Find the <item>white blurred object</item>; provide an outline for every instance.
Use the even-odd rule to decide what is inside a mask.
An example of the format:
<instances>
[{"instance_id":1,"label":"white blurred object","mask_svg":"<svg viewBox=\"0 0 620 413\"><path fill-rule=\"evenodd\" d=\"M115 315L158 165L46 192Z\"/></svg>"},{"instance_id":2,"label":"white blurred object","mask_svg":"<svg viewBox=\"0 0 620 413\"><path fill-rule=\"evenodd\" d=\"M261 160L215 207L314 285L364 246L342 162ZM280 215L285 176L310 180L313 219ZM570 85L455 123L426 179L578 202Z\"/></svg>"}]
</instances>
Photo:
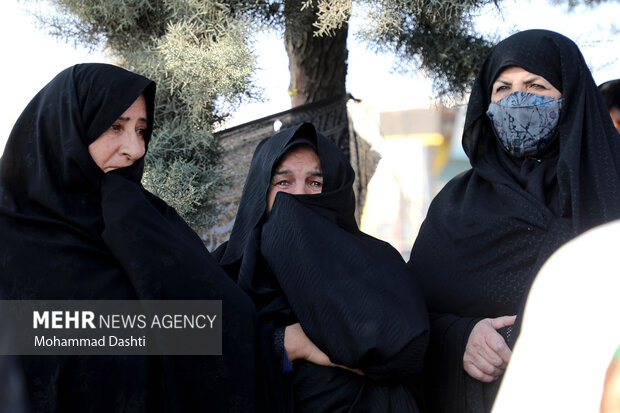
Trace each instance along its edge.
<instances>
[{"instance_id":1,"label":"white blurred object","mask_svg":"<svg viewBox=\"0 0 620 413\"><path fill-rule=\"evenodd\" d=\"M588 231L560 248L545 264L538 275L529 293L520 336L517 342L493 409L492 413L527 412L598 412L600 404L606 370L620 341L620 267L618 263L618 240L620 236L620 220Z\"/></svg>"}]
</instances>

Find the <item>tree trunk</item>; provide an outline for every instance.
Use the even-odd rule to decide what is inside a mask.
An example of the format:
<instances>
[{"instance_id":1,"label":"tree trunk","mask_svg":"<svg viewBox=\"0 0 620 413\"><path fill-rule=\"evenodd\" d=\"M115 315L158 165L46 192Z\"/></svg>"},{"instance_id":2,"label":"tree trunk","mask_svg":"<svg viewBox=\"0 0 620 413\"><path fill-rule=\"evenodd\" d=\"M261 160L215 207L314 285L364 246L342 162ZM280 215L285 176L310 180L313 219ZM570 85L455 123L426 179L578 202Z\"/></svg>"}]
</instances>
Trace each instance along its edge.
<instances>
[{"instance_id":1,"label":"tree trunk","mask_svg":"<svg viewBox=\"0 0 620 413\"><path fill-rule=\"evenodd\" d=\"M302 0L285 0L285 44L289 60L289 66L291 79L289 89L292 106L294 107L346 94L345 82L347 70L347 60L348 52L346 42L347 38L348 26L344 25L331 36L315 37L313 25L316 18L316 11L314 7L308 7L305 11L300 11Z\"/></svg>"}]
</instances>

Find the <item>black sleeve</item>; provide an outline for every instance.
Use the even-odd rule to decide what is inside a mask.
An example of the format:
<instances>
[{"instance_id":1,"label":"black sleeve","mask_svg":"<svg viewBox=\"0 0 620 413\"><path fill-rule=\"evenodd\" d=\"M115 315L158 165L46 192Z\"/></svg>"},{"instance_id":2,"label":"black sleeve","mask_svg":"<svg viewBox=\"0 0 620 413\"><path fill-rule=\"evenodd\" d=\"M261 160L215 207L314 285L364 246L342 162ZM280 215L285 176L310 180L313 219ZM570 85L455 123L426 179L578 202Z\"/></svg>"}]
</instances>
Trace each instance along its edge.
<instances>
[{"instance_id":1,"label":"black sleeve","mask_svg":"<svg viewBox=\"0 0 620 413\"><path fill-rule=\"evenodd\" d=\"M467 394L471 389L469 377L463 367L463 356L470 333L477 322L482 319L476 318L466 318L451 314L442 314L430 313L431 334L428 351L425 361L424 376L425 401L429 411L438 412L460 411L467 403Z\"/></svg>"}]
</instances>

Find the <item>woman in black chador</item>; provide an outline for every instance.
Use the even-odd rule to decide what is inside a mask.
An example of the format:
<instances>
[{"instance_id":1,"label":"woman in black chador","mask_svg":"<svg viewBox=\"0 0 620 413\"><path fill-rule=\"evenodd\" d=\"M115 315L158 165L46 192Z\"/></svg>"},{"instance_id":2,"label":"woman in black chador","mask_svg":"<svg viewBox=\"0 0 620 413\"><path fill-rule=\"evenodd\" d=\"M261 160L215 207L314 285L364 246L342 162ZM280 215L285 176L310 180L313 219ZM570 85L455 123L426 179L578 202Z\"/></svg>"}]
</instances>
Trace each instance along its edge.
<instances>
[{"instance_id":1,"label":"woman in black chador","mask_svg":"<svg viewBox=\"0 0 620 413\"><path fill-rule=\"evenodd\" d=\"M484 63L471 92L463 136L463 146L473 168L452 179L433 201L413 247L409 263L422 287L431 318L431 338L425 371L426 398L431 412L482 412L489 411L517 334L521 304L536 273L547 258L562 244L588 229L620 217L620 143L605 106L579 49L571 40L559 34L543 30L529 30L508 37L492 50ZM567 338L558 336L558 346Z\"/></svg>"},{"instance_id":2,"label":"woman in black chador","mask_svg":"<svg viewBox=\"0 0 620 413\"><path fill-rule=\"evenodd\" d=\"M25 109L12 130L0 163L0 288L4 298L16 300L156 300L179 299L222 300L224 317L223 356L33 356L19 358L28 402L32 412L125 412L256 411L255 349L255 313L250 299L234 284L213 259L199 238L171 208L141 186L144 157L152 133L155 84L146 78L111 65L101 64L82 64L65 69L37 94Z\"/></svg>"},{"instance_id":3,"label":"woman in black chador","mask_svg":"<svg viewBox=\"0 0 620 413\"><path fill-rule=\"evenodd\" d=\"M252 298L257 307L263 335L274 342L275 361L271 389L286 412L417 412L419 404L416 384L427 343L428 320L418 287L398 252L386 243L360 232L354 218L353 171L347 159L332 141L316 131L312 124L307 123L281 132L261 142L254 154L230 239L215 252L220 262ZM290 331L284 326L300 325L312 342L329 357L324 366L311 363L312 357L298 357L288 344ZM288 359L296 359L290 372L286 372ZM283 330L286 352L280 353Z\"/></svg>"}]
</instances>

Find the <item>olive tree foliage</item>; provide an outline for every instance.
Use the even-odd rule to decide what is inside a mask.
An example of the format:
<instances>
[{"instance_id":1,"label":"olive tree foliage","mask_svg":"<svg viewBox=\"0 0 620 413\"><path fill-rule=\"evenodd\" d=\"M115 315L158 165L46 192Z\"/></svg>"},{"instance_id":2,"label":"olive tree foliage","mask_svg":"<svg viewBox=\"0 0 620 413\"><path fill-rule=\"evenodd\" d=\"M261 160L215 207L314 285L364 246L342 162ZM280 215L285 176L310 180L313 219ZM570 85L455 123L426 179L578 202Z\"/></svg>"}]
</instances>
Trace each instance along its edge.
<instances>
[{"instance_id":1,"label":"olive tree foliage","mask_svg":"<svg viewBox=\"0 0 620 413\"><path fill-rule=\"evenodd\" d=\"M255 69L255 57L249 43L249 25L244 16L247 5L229 1L223 2L203 0L50 0L55 7L52 13L36 12L38 18L52 34L87 46L102 47L109 53L116 64L141 74L157 82L154 134L149 146L143 183L145 187L175 208L198 231L210 225L215 214L214 195L227 180L219 165L221 149L213 133L214 127L245 100L254 98L259 92L252 87L252 75Z\"/></svg>"},{"instance_id":2,"label":"olive tree foliage","mask_svg":"<svg viewBox=\"0 0 620 413\"><path fill-rule=\"evenodd\" d=\"M489 40L482 37L473 26L475 18L483 6L497 3L493 0L471 0L449 1L425 0L401 0L402 7L394 7L394 2L384 1L392 7L383 6L383 11L377 8L377 4L369 4L371 21L378 21L377 26L364 30L361 34L377 47L395 52L400 58L403 68L420 69L433 80L435 92L440 96L459 98L468 91L484 60L492 47L494 39Z\"/></svg>"},{"instance_id":3,"label":"olive tree foliage","mask_svg":"<svg viewBox=\"0 0 620 413\"><path fill-rule=\"evenodd\" d=\"M435 92L445 102L459 100L469 89L483 61L493 45L500 40L498 35L491 32L484 35L478 32L474 26L475 19L485 7L491 6L501 13L502 0L302 0L305 8L315 8L317 17L313 24L316 36L330 35L349 21L352 11L358 13L365 26L355 35L365 40L377 50L395 53L400 59L400 70L405 71L413 71L420 70L433 80ZM603 3L620 0L550 0L556 7L571 10L578 6L589 6L594 7ZM615 26L611 31L618 32Z\"/></svg>"},{"instance_id":4,"label":"olive tree foliage","mask_svg":"<svg viewBox=\"0 0 620 413\"><path fill-rule=\"evenodd\" d=\"M306 0L303 7L315 7L317 11L317 18L314 24L316 36L328 35L349 20L353 9L360 17L365 24L356 35L370 44L375 50L395 53L399 58L401 71L415 71L420 70L433 80L435 92L440 98L457 99L467 92L480 66L496 39L486 39L474 30L473 21L482 8L491 4L499 8L498 0Z\"/></svg>"},{"instance_id":5,"label":"olive tree foliage","mask_svg":"<svg viewBox=\"0 0 620 413\"><path fill-rule=\"evenodd\" d=\"M437 96L459 97L467 91L483 60L492 46L499 39L492 37L484 37L474 29L474 19L484 8L490 5L500 9L501 0L232 0L227 2L237 16L246 16L251 27L268 27L282 33L291 59L290 44L299 44L302 50L310 43L306 40L309 25L314 37L330 37L346 35L351 17L354 12L364 23L363 28L354 34L378 51L394 52L400 59L400 69L407 71L422 71L433 80ZM329 49L321 56L345 54L346 61L346 51L326 41L325 48ZM309 52L319 56L315 44ZM326 88L334 88L330 84Z\"/></svg>"}]
</instances>

